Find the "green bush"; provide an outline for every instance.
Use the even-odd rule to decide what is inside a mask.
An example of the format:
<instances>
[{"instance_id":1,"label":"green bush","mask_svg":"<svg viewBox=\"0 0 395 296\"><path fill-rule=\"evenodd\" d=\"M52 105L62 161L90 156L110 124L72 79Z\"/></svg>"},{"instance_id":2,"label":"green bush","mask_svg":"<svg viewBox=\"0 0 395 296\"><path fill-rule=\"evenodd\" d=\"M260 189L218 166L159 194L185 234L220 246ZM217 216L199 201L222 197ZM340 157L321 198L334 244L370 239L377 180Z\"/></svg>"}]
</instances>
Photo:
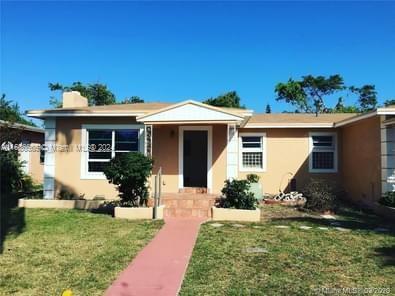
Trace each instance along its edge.
<instances>
[{"instance_id":1,"label":"green bush","mask_svg":"<svg viewBox=\"0 0 395 296\"><path fill-rule=\"evenodd\" d=\"M395 192L388 191L383 195L379 201L380 204L391 207L395 207Z\"/></svg>"},{"instance_id":2,"label":"green bush","mask_svg":"<svg viewBox=\"0 0 395 296\"><path fill-rule=\"evenodd\" d=\"M254 174L248 174L246 177L247 181L250 183L258 183L260 178L258 175Z\"/></svg>"},{"instance_id":3,"label":"green bush","mask_svg":"<svg viewBox=\"0 0 395 296\"><path fill-rule=\"evenodd\" d=\"M146 205L148 197L147 179L151 174L153 162L151 158L147 157L140 153L136 152L132 152L128 153L122 153L116 156L110 161L109 165L105 168L104 173L110 183L117 185L122 206L135 207Z\"/></svg>"},{"instance_id":4,"label":"green bush","mask_svg":"<svg viewBox=\"0 0 395 296\"><path fill-rule=\"evenodd\" d=\"M306 199L305 208L316 211L322 211L320 212L334 210L336 206L336 195L331 185L327 181L323 180L316 180L312 179L308 185L303 189L303 194Z\"/></svg>"},{"instance_id":5,"label":"green bush","mask_svg":"<svg viewBox=\"0 0 395 296\"><path fill-rule=\"evenodd\" d=\"M24 176L21 163L18 159L18 153L15 151L0 151L0 168L1 172L0 174L1 178L0 183L1 181L1 194L8 194L15 193L24 189L25 185L23 180Z\"/></svg>"},{"instance_id":6,"label":"green bush","mask_svg":"<svg viewBox=\"0 0 395 296\"><path fill-rule=\"evenodd\" d=\"M247 180L237 180L226 180L225 185L221 192L223 196L218 200L217 205L219 207L226 208L245 209L252 210L256 209L258 202L253 193L249 191L250 189L250 182Z\"/></svg>"}]
</instances>

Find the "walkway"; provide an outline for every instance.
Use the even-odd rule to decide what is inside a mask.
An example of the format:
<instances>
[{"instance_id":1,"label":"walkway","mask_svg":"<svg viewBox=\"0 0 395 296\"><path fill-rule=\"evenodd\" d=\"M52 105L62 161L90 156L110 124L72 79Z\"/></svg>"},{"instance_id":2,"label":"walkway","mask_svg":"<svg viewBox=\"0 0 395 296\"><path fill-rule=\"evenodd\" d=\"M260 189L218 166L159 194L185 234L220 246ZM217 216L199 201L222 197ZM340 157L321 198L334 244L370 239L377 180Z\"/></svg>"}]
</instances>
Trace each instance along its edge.
<instances>
[{"instance_id":1,"label":"walkway","mask_svg":"<svg viewBox=\"0 0 395 296\"><path fill-rule=\"evenodd\" d=\"M148 296L152 295L159 296L173 296L177 295L180 289L197 236L200 225L205 220L201 218L167 218L163 227L154 238L134 259L131 263L119 276L115 281L107 290L105 296Z\"/></svg>"}]
</instances>

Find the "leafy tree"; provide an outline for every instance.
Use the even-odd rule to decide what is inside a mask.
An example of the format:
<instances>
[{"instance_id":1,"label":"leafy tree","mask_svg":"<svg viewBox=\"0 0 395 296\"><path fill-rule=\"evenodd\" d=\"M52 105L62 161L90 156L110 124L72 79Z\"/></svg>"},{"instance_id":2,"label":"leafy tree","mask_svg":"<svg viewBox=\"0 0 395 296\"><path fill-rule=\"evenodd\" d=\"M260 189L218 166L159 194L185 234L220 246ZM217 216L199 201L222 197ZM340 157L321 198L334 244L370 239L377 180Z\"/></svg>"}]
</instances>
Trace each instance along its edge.
<instances>
[{"instance_id":1,"label":"leafy tree","mask_svg":"<svg viewBox=\"0 0 395 296\"><path fill-rule=\"evenodd\" d=\"M130 98L126 98L122 101L119 103L124 104L131 104L140 103L144 103L144 100L142 99L138 96L131 96Z\"/></svg>"},{"instance_id":2,"label":"leafy tree","mask_svg":"<svg viewBox=\"0 0 395 296\"><path fill-rule=\"evenodd\" d=\"M8 100L7 101L5 93L4 95L3 93L0 99L0 119L12 123L19 123L28 125L35 126L35 125L32 121L25 119L21 112L18 104L17 103L13 103L12 100Z\"/></svg>"},{"instance_id":3,"label":"leafy tree","mask_svg":"<svg viewBox=\"0 0 395 296\"><path fill-rule=\"evenodd\" d=\"M210 98L204 101L203 102L203 103L218 107L222 107L241 108L245 109L245 106L241 106L240 103L241 100L236 91L231 91L227 93L226 93L215 98Z\"/></svg>"},{"instance_id":4,"label":"leafy tree","mask_svg":"<svg viewBox=\"0 0 395 296\"><path fill-rule=\"evenodd\" d=\"M268 105L267 103L265 112L268 114L272 113L271 112L271 107L269 103Z\"/></svg>"},{"instance_id":5,"label":"leafy tree","mask_svg":"<svg viewBox=\"0 0 395 296\"><path fill-rule=\"evenodd\" d=\"M315 112L316 114L324 112L329 112L329 109L325 106L324 98L337 92L345 89L343 78L339 75L335 74L328 77L307 75L302 77L302 80L297 81L297 80L290 79L285 83L278 83L275 88L275 91L277 95L277 100L285 100L286 102L296 106L298 111L310 113Z\"/></svg>"},{"instance_id":6,"label":"leafy tree","mask_svg":"<svg viewBox=\"0 0 395 296\"><path fill-rule=\"evenodd\" d=\"M341 96L338 100L338 102L335 107L332 111L334 113L360 113L360 111L358 108L358 107L352 105L350 106L345 106L344 103L343 99Z\"/></svg>"},{"instance_id":7,"label":"leafy tree","mask_svg":"<svg viewBox=\"0 0 395 296\"><path fill-rule=\"evenodd\" d=\"M389 99L384 102L384 106L386 106L395 105L395 99Z\"/></svg>"},{"instance_id":8,"label":"leafy tree","mask_svg":"<svg viewBox=\"0 0 395 296\"><path fill-rule=\"evenodd\" d=\"M83 96L87 98L89 106L95 106L115 104L116 102L115 95L109 90L105 84L96 83L84 85L83 83L79 82L74 82L69 86L65 86L59 83L49 83L48 86L51 91L59 91L63 92L68 91L78 91ZM62 106L61 101L53 96L50 99L50 104L58 108Z\"/></svg>"},{"instance_id":9,"label":"leafy tree","mask_svg":"<svg viewBox=\"0 0 395 296\"><path fill-rule=\"evenodd\" d=\"M358 101L360 106L360 110L363 112L367 112L372 110L376 108L377 104L377 92L374 85L365 85L361 87L360 88L352 86L350 88L351 91L359 96Z\"/></svg>"},{"instance_id":10,"label":"leafy tree","mask_svg":"<svg viewBox=\"0 0 395 296\"><path fill-rule=\"evenodd\" d=\"M143 205L146 205L148 197L147 179L151 174L153 162L152 159L138 152L130 152L128 153L122 153L116 156L110 161L109 165L105 168L104 172L109 182L117 186L121 200L121 206L135 207Z\"/></svg>"}]
</instances>

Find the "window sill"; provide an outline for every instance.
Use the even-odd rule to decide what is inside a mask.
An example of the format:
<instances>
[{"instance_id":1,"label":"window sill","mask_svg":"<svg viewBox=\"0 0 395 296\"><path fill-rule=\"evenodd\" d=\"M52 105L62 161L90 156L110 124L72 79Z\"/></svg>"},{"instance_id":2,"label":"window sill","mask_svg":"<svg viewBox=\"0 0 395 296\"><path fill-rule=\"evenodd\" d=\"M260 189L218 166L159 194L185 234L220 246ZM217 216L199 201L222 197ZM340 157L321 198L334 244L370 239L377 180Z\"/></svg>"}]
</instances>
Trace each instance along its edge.
<instances>
[{"instance_id":1,"label":"window sill","mask_svg":"<svg viewBox=\"0 0 395 296\"><path fill-rule=\"evenodd\" d=\"M337 173L339 172L335 169L329 169L331 170L323 169L311 169L310 168L309 173Z\"/></svg>"},{"instance_id":2,"label":"window sill","mask_svg":"<svg viewBox=\"0 0 395 296\"><path fill-rule=\"evenodd\" d=\"M266 172L266 169L262 169L256 168L257 169L251 168L240 168L239 171L242 172L258 173Z\"/></svg>"},{"instance_id":3,"label":"window sill","mask_svg":"<svg viewBox=\"0 0 395 296\"><path fill-rule=\"evenodd\" d=\"M80 179L83 180L105 180L107 179L105 175L103 174L83 174L85 175L81 175Z\"/></svg>"}]
</instances>

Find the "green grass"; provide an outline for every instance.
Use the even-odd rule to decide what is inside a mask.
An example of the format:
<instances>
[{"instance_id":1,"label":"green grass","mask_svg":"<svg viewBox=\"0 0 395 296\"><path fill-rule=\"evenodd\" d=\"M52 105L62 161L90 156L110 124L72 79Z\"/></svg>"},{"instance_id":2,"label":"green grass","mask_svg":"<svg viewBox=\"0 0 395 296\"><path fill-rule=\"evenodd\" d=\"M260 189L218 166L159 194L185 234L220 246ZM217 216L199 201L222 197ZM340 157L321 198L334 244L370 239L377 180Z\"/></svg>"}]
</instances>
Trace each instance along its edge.
<instances>
[{"instance_id":1,"label":"green grass","mask_svg":"<svg viewBox=\"0 0 395 296\"><path fill-rule=\"evenodd\" d=\"M391 289L391 293L395 293L395 229L383 234L374 229L380 225L377 217L347 209L341 210L338 220L348 231L342 232L331 226L329 221L318 216L296 211L295 209L278 206L265 206L262 210L267 212L262 215L264 222L257 224L244 223L244 228L234 228L230 222L219 228L210 226L211 222L202 226L181 291L181 295L314 295L321 294L313 289L318 287L337 288L383 287ZM245 249L257 247L266 249L268 253L248 253ZM302 225L313 226L311 230L303 230L298 227ZM289 225L290 229L279 229L274 225ZM329 230L321 230L317 227L329 227Z\"/></svg>"},{"instance_id":2,"label":"green grass","mask_svg":"<svg viewBox=\"0 0 395 296\"><path fill-rule=\"evenodd\" d=\"M134 257L151 239L160 228L163 222L117 220L107 215L96 214L74 210L55 210L25 209L25 226L24 231L16 235L11 234L6 237L3 254L0 254L0 295L60 295L66 289L71 289L75 295L102 295L105 290Z\"/></svg>"}]
</instances>

